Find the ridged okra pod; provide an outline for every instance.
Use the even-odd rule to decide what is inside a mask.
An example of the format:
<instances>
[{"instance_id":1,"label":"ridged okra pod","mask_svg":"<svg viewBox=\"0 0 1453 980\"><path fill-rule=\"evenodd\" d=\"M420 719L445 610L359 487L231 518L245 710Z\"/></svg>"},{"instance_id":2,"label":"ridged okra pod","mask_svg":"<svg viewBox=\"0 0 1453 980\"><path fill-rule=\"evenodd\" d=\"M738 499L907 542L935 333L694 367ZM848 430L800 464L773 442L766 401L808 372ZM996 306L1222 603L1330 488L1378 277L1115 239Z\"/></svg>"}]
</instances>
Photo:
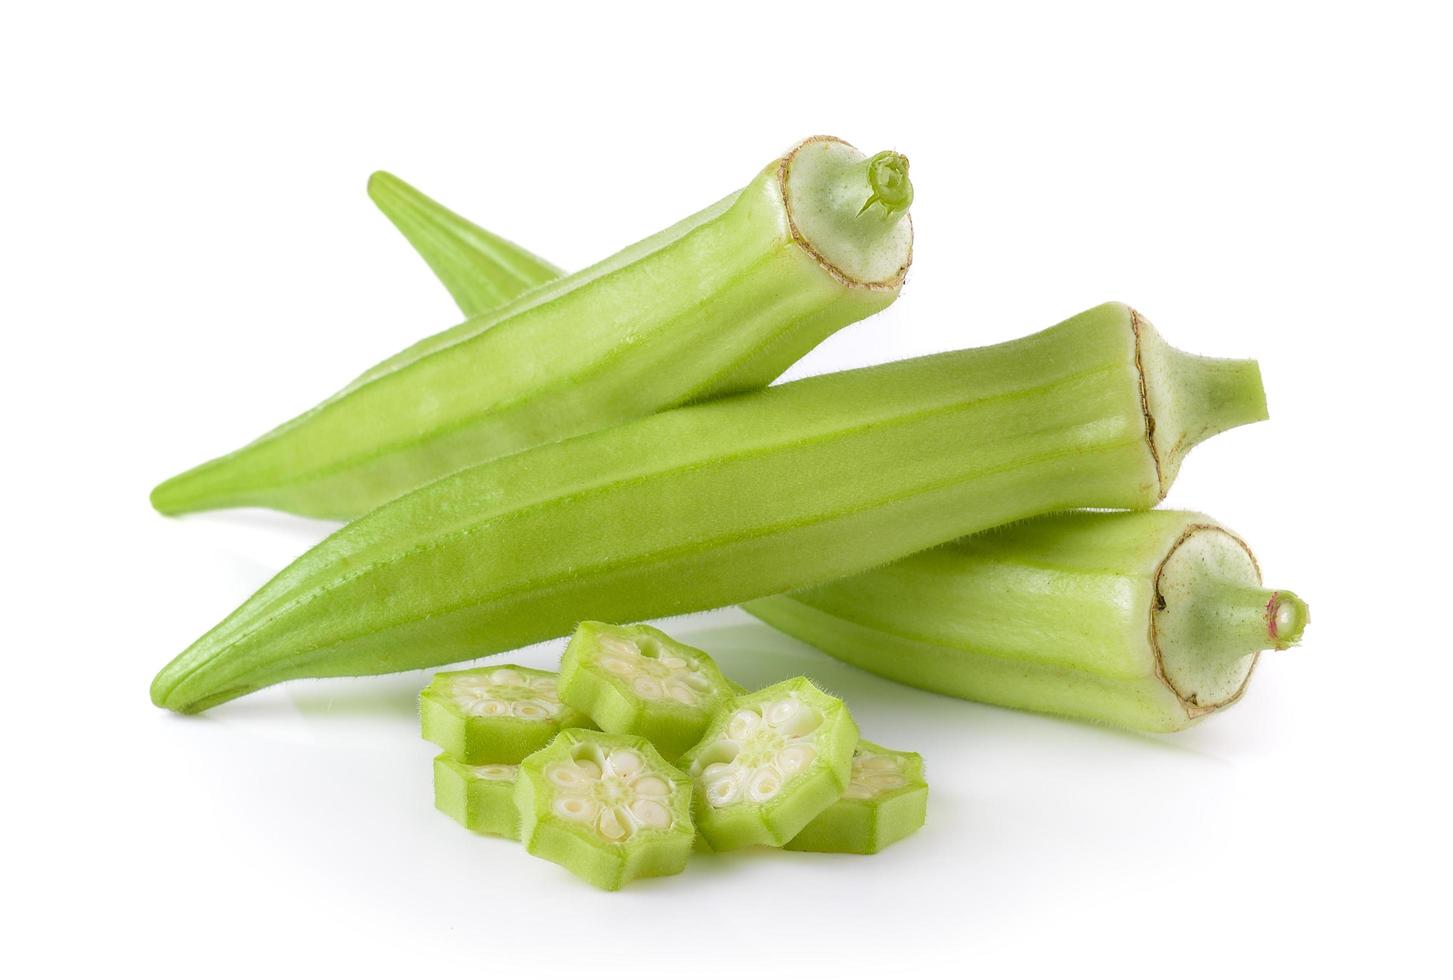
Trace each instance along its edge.
<instances>
[{"instance_id":1,"label":"ridged okra pod","mask_svg":"<svg viewBox=\"0 0 1453 980\"><path fill-rule=\"evenodd\" d=\"M832 581L975 532L1031 516L1079 507L1149 508L1160 500L1191 446L1216 432L1265 417L1265 404L1256 363L1194 357L1171 348L1129 307L1108 303L1018 341L822 376L675 410L472 467L396 500L338 531L304 555L162 670L151 687L157 705L194 712L289 678L382 673L452 663L567 634L582 620L632 622L723 606Z\"/></svg>"},{"instance_id":2,"label":"ridged okra pod","mask_svg":"<svg viewBox=\"0 0 1453 980\"><path fill-rule=\"evenodd\" d=\"M905 684L968 699L1154 732L1177 731L1241 698L1261 650L1284 649L1298 641L1308 620L1307 607L1294 593L1264 588L1256 559L1241 538L1201 513L1150 510L1142 513L1076 513L1052 515L971 537L868 572L801 592L749 602L744 607L760 619L846 662Z\"/></svg>"},{"instance_id":3,"label":"ridged okra pod","mask_svg":"<svg viewBox=\"0 0 1453 980\"><path fill-rule=\"evenodd\" d=\"M678 405L765 385L834 331L884 308L896 298L911 258L912 230L906 212L912 196L904 157L889 152L868 158L841 140L816 136L767 166L745 189L588 269L559 279L421 342L378 364L329 399L240 449L172 478L152 491L153 505L168 514L235 506L263 506L317 517L350 518L463 467L578 434L594 431Z\"/></svg>"}]
</instances>

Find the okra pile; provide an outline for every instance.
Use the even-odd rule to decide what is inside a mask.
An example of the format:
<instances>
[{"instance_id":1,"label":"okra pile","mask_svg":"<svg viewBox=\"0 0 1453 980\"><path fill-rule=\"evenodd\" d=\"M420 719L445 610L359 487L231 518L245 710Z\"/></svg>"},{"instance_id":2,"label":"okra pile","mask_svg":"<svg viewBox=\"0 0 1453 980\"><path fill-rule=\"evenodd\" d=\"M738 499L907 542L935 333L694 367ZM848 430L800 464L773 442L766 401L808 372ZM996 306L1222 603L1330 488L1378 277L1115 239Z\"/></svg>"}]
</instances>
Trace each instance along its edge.
<instances>
[{"instance_id":1,"label":"okra pile","mask_svg":"<svg viewBox=\"0 0 1453 980\"><path fill-rule=\"evenodd\" d=\"M244 446L165 480L151 495L162 514L254 505L349 522L286 568L161 670L150 688L155 705L193 714L283 681L449 666L570 635L557 673L493 663L439 673L419 699L422 733L442 750L434 762L436 805L472 830L508 837L603 888L681 871L692 851L767 847L871 854L923 824L927 793L920 756L863 741L845 704L798 676L755 692L738 687L710 657L643 623L732 604L833 657L894 681L957 698L1149 732L1177 732L1241 699L1262 652L1296 645L1310 617L1296 593L1263 586L1260 562L1237 533L1202 512L1156 509L1197 443L1268 416L1257 362L1197 356L1172 347L1137 309L1107 302L1014 341L775 384L775 378L828 336L891 305L904 286L914 251L908 159L894 150L868 155L833 137L806 138L713 205L574 274L465 219L391 174L374 174L368 193L453 296L465 320L378 362L316 405Z\"/></svg>"},{"instance_id":2,"label":"okra pile","mask_svg":"<svg viewBox=\"0 0 1453 980\"><path fill-rule=\"evenodd\" d=\"M530 853L559 864L593 885L612 891L637 878L679 874L693 850L724 851L757 845L807 851L871 854L907 836L924 824L928 792L920 756L863 741L845 704L801 676L749 693L725 677L710 656L649 626L582 622L566 648L558 675L516 666L491 666L439 673L419 697L422 735L443 750L434 760L435 803L439 809L470 830L520 840Z\"/></svg>"}]
</instances>

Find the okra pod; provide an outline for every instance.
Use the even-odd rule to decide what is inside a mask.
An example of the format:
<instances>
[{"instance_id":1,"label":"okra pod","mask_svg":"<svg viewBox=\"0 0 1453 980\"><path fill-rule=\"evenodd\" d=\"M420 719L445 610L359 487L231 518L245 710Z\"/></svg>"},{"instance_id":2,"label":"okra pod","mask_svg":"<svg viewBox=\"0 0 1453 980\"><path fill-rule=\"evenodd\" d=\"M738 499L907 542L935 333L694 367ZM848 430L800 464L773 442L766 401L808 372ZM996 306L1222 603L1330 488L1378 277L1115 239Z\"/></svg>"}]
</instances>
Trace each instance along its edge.
<instances>
[{"instance_id":1,"label":"okra pod","mask_svg":"<svg viewBox=\"0 0 1453 980\"><path fill-rule=\"evenodd\" d=\"M796 593L748 602L744 607L765 622L846 662L905 684L967 699L1154 732L1178 731L1241 698L1261 651L1287 648L1298 641L1308 620L1307 606L1294 593L1263 588L1257 560L1242 539L1203 514L1179 511L1057 514L980 534L859 575Z\"/></svg>"},{"instance_id":2,"label":"okra pod","mask_svg":"<svg viewBox=\"0 0 1453 980\"><path fill-rule=\"evenodd\" d=\"M384 673L457 662L568 634L579 621L632 622L718 607L832 581L975 532L1031 516L1079 507L1148 508L1159 502L1191 446L1220 431L1266 417L1257 364L1192 356L1169 347L1137 313L1120 304L1105 304L1019 341L826 375L683 408L471 467L394 501L343 528L308 552L162 670L151 687L157 705L195 712L272 684L294 678Z\"/></svg>"},{"instance_id":3,"label":"okra pod","mask_svg":"<svg viewBox=\"0 0 1453 980\"><path fill-rule=\"evenodd\" d=\"M868 159L843 141L815 136L768 165L745 189L588 269L559 279L421 342L372 368L332 397L239 450L170 479L152 491L153 506L167 514L236 506L262 506L320 517L351 518L445 474L530 447L601 429L678 405L764 386L834 331L885 307L896 298L910 262L912 233L906 214L912 196L903 156L887 152Z\"/></svg>"}]
</instances>

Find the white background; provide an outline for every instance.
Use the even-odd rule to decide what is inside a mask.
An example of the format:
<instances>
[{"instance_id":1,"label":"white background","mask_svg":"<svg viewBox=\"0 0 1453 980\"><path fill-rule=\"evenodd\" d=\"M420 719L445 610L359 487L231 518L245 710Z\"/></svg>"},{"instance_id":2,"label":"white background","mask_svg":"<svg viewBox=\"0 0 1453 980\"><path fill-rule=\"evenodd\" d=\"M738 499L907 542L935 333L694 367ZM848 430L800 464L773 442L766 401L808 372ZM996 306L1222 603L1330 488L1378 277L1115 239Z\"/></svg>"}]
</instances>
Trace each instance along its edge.
<instances>
[{"instance_id":1,"label":"white background","mask_svg":"<svg viewBox=\"0 0 1453 980\"><path fill-rule=\"evenodd\" d=\"M939 7L838 4L539 5L45 4L0 14L0 317L4 432L3 891L7 976L60 976L80 967L177 975L540 976L856 975L939 965L973 976L1306 974L1435 975L1444 959L1449 908L1447 490L1450 293L1450 31L1433 6L1326 4ZM1168 503L1211 512L1254 544L1270 584L1297 589L1314 607L1304 648L1266 658L1242 704L1177 737L1142 737L943 699L854 672L729 610L667 625L750 685L805 671L845 696L871 738L925 755L934 787L928 827L875 859L752 852L696 862L687 874L604 895L507 842L473 837L431 809L430 746L417 739L412 700L426 675L287 685L188 720L153 709L146 693L153 672L330 527L255 511L167 521L147 508L150 485L303 409L379 358L458 319L451 302L363 194L369 171L387 167L471 217L575 269L718 199L799 138L820 131L912 157L917 258L900 303L824 343L789 376L1011 338L1110 298L1134 302L1178 347L1261 359L1274 420L1221 437L1193 453ZM516 659L550 666L560 647L549 643Z\"/></svg>"}]
</instances>

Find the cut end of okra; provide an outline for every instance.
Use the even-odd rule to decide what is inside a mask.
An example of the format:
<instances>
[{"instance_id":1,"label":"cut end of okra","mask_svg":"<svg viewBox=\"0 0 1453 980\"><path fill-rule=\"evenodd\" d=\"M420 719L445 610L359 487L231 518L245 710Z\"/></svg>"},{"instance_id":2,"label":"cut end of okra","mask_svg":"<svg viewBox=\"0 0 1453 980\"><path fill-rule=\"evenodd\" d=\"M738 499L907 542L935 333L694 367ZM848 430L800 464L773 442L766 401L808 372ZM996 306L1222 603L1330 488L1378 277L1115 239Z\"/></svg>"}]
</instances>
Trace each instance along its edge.
<instances>
[{"instance_id":1,"label":"cut end of okra","mask_svg":"<svg viewBox=\"0 0 1453 980\"><path fill-rule=\"evenodd\" d=\"M801 676L728 701L714 719L704 738L679 761L694 780L697 829L713 850L722 851L753 845L783 846L842 795L848 785L852 753L858 741L857 727L843 702L821 691Z\"/></svg>"},{"instance_id":2,"label":"cut end of okra","mask_svg":"<svg viewBox=\"0 0 1453 980\"><path fill-rule=\"evenodd\" d=\"M519 819L514 795L519 766L506 764L465 765L442 754L434 759L435 804L438 809L472 831L517 839Z\"/></svg>"},{"instance_id":3,"label":"cut end of okra","mask_svg":"<svg viewBox=\"0 0 1453 980\"><path fill-rule=\"evenodd\" d=\"M1190 523L1155 571L1151 639L1158 670L1192 718L1220 709L1240 698L1262 651L1287 649L1298 642L1311 617L1307 605L1291 591L1263 589L1258 565L1248 546L1236 535L1214 523Z\"/></svg>"},{"instance_id":4,"label":"cut end of okra","mask_svg":"<svg viewBox=\"0 0 1453 980\"><path fill-rule=\"evenodd\" d=\"M614 890L635 879L676 874L684 869L696 836L691 815L691 780L667 762L645 738L568 728L545 748L531 755L521 764L515 799L520 818L520 838L530 853L557 863L599 888Z\"/></svg>"},{"instance_id":5,"label":"cut end of okra","mask_svg":"<svg viewBox=\"0 0 1453 980\"><path fill-rule=\"evenodd\" d=\"M923 825L926 817L928 786L923 776L923 763L919 754L889 749L861 740L853 754L849 784L842 797L815 818L785 846L788 850L861 854L873 854L913 833Z\"/></svg>"},{"instance_id":6,"label":"cut end of okra","mask_svg":"<svg viewBox=\"0 0 1453 980\"><path fill-rule=\"evenodd\" d=\"M560 701L557 676L552 672L510 665L505 665L438 673L419 696L422 737L438 745L451 759L471 765L495 763L514 764L548 744L563 727L589 727L589 719Z\"/></svg>"},{"instance_id":7,"label":"cut end of okra","mask_svg":"<svg viewBox=\"0 0 1453 980\"><path fill-rule=\"evenodd\" d=\"M599 622L584 622L578 627L561 658L560 689L562 701L590 718L601 731L644 736L668 759L674 759L700 740L715 712L727 698L743 692L722 674L708 654L675 640L663 632L647 625L618 626Z\"/></svg>"},{"instance_id":8,"label":"cut end of okra","mask_svg":"<svg viewBox=\"0 0 1453 980\"><path fill-rule=\"evenodd\" d=\"M851 285L896 288L902 284L912 257L912 226L906 215L914 196L906 156L887 150L869 158L850 145L833 137L813 137L796 146L783 160L780 169L784 199L795 239L836 277Z\"/></svg>"}]
</instances>

